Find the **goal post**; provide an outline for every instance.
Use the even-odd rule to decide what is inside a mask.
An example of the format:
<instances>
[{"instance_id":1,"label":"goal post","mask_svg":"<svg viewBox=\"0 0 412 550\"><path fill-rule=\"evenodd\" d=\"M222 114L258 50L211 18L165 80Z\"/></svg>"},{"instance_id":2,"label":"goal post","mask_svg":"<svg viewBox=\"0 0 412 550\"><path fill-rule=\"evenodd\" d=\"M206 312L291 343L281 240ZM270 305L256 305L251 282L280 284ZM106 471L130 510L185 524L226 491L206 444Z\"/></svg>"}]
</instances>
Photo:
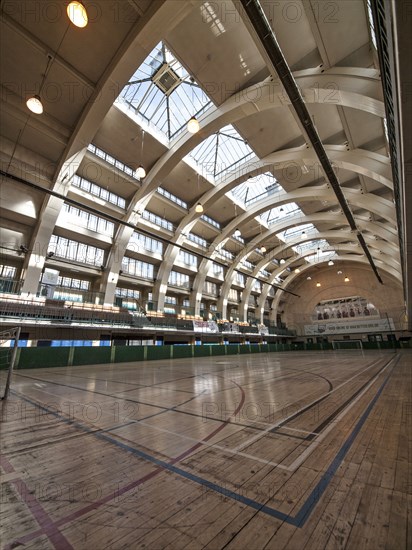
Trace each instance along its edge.
<instances>
[{"instance_id":1,"label":"goal post","mask_svg":"<svg viewBox=\"0 0 412 550\"><path fill-rule=\"evenodd\" d=\"M0 332L0 344L1 348L5 353L1 353L1 366L6 365L7 372L3 395L1 397L2 400L7 398L9 394L12 375L16 358L21 329L21 326L10 330ZM11 346L8 345L11 340L13 342Z\"/></svg>"},{"instance_id":2,"label":"goal post","mask_svg":"<svg viewBox=\"0 0 412 550\"><path fill-rule=\"evenodd\" d=\"M343 351L352 350L363 350L363 347L362 340L358 339L351 339L349 340L332 340L332 344L333 350L345 350Z\"/></svg>"}]
</instances>

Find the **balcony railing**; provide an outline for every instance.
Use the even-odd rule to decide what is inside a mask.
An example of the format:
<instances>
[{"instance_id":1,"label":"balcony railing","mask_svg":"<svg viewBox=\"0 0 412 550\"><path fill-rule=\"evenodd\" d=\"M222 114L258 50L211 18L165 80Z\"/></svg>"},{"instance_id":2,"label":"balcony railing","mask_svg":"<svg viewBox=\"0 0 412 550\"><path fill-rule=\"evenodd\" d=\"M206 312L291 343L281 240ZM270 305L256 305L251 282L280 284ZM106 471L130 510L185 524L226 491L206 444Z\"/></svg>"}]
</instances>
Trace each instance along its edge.
<instances>
[{"instance_id":1,"label":"balcony railing","mask_svg":"<svg viewBox=\"0 0 412 550\"><path fill-rule=\"evenodd\" d=\"M20 294L23 283L23 282L24 281L7 278L0 278L0 293L9 294Z\"/></svg>"}]
</instances>

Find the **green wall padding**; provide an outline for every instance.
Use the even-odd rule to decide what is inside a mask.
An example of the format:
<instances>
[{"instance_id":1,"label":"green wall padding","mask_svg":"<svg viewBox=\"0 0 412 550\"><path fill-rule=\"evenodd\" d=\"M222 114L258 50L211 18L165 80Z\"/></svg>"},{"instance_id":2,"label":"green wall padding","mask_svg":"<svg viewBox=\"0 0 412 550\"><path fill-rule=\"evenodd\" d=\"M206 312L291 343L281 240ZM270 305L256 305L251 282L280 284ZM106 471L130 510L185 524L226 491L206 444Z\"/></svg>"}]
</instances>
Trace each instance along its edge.
<instances>
[{"instance_id":1,"label":"green wall padding","mask_svg":"<svg viewBox=\"0 0 412 550\"><path fill-rule=\"evenodd\" d=\"M75 347L74 350L73 362L73 366L80 365L94 364L111 363L111 347L107 346L103 347Z\"/></svg>"},{"instance_id":2,"label":"green wall padding","mask_svg":"<svg viewBox=\"0 0 412 550\"><path fill-rule=\"evenodd\" d=\"M171 347L173 347L168 345L165 345L161 346L147 346L147 360L166 359L170 359L171 355Z\"/></svg>"},{"instance_id":3,"label":"green wall padding","mask_svg":"<svg viewBox=\"0 0 412 550\"><path fill-rule=\"evenodd\" d=\"M215 356L220 355L225 355L225 346L223 345L212 345L211 348L211 355Z\"/></svg>"},{"instance_id":4,"label":"green wall padding","mask_svg":"<svg viewBox=\"0 0 412 550\"><path fill-rule=\"evenodd\" d=\"M6 369L8 368L12 353L12 348L0 348L0 369Z\"/></svg>"},{"instance_id":5,"label":"green wall padding","mask_svg":"<svg viewBox=\"0 0 412 550\"><path fill-rule=\"evenodd\" d=\"M183 358L192 357L192 346L174 346L173 349L173 358Z\"/></svg>"},{"instance_id":6,"label":"green wall padding","mask_svg":"<svg viewBox=\"0 0 412 550\"><path fill-rule=\"evenodd\" d=\"M114 363L129 362L136 362L144 360L153 360L230 355L256 353L269 353L289 351L296 351L300 349L321 351L322 350L332 350L332 343L319 343L305 344L303 348L300 344L297 349L294 344L250 344L242 345L238 344L216 345L186 346L145 346L87 347L41 347L19 348L16 363L16 368L24 368L61 367L68 366L71 353L73 357L73 366L80 365L111 363L113 357ZM402 347L412 346L412 341L406 342L385 342L363 342L364 350L391 349ZM1 367L6 368L6 357L1 355L2 350L0 350L0 360L3 359ZM10 354L10 350L6 350L3 354Z\"/></svg>"},{"instance_id":7,"label":"green wall padding","mask_svg":"<svg viewBox=\"0 0 412 550\"><path fill-rule=\"evenodd\" d=\"M20 369L29 368L58 367L63 367L68 365L69 354L71 347L43 347L35 348L29 347L31 348L20 348L19 353L20 353L16 367Z\"/></svg>"},{"instance_id":8,"label":"green wall padding","mask_svg":"<svg viewBox=\"0 0 412 550\"><path fill-rule=\"evenodd\" d=\"M140 361L144 360L144 346L117 346L115 350L115 357L114 362L127 362Z\"/></svg>"},{"instance_id":9,"label":"green wall padding","mask_svg":"<svg viewBox=\"0 0 412 550\"><path fill-rule=\"evenodd\" d=\"M194 357L200 357L209 356L210 354L210 346L195 346L194 349Z\"/></svg>"},{"instance_id":10,"label":"green wall padding","mask_svg":"<svg viewBox=\"0 0 412 550\"><path fill-rule=\"evenodd\" d=\"M227 355L232 355L239 354L239 345L237 344L229 344L225 346L227 351Z\"/></svg>"}]
</instances>

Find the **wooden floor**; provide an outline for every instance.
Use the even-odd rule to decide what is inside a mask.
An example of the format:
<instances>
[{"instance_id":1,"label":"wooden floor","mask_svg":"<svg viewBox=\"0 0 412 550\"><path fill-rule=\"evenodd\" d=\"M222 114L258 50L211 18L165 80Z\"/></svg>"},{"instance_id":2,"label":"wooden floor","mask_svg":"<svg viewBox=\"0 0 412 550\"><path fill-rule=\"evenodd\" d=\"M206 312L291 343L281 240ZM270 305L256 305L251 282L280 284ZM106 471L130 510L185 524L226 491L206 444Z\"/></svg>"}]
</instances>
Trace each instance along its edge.
<instances>
[{"instance_id":1,"label":"wooden floor","mask_svg":"<svg viewBox=\"0 0 412 550\"><path fill-rule=\"evenodd\" d=\"M16 370L9 399L2 402L1 481L2 548L47 549L230 549L397 549L412 548L412 520L411 435L412 413L412 353L357 352L308 352L261 354L52 369Z\"/></svg>"}]
</instances>

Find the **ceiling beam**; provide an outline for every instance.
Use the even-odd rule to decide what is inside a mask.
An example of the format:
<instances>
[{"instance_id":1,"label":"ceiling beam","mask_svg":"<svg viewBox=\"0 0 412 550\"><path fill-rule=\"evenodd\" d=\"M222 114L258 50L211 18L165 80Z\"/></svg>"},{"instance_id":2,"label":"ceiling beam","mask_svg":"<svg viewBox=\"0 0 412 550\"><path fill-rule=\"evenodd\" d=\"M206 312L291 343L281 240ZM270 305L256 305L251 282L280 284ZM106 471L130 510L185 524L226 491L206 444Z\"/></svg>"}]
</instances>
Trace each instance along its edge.
<instances>
[{"instance_id":1,"label":"ceiling beam","mask_svg":"<svg viewBox=\"0 0 412 550\"><path fill-rule=\"evenodd\" d=\"M355 220L327 154L291 71L285 59L271 27L262 9L258 0L241 0L244 11L256 35L264 50L265 57L269 62L269 66L281 81L296 113L313 148L326 175L351 228L356 234L359 242L373 270L378 281L384 284L363 236L357 227Z\"/></svg>"}]
</instances>

